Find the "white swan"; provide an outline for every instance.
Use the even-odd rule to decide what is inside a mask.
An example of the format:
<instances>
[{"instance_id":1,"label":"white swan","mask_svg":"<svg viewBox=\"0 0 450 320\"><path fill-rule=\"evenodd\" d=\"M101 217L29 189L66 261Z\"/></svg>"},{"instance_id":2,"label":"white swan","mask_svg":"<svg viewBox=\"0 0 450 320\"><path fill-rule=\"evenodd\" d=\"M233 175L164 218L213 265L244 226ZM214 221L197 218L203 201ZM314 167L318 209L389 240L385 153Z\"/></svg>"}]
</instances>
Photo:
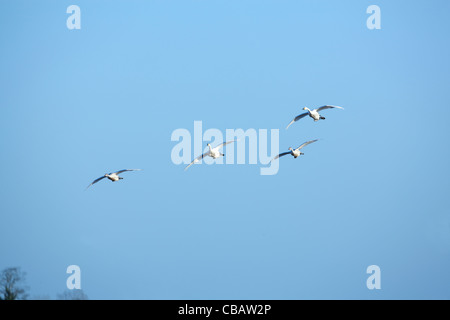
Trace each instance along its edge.
<instances>
[{"instance_id":1,"label":"white swan","mask_svg":"<svg viewBox=\"0 0 450 320\"><path fill-rule=\"evenodd\" d=\"M219 151L219 149L228 144L235 142L234 140L232 141L225 142L221 144L214 148L212 148L210 143L207 144L208 148L209 146L209 151L208 151L194 159L184 170L186 170L192 165L207 156L211 157L214 159L215 159L225 155Z\"/></svg>"},{"instance_id":2,"label":"white swan","mask_svg":"<svg viewBox=\"0 0 450 320\"><path fill-rule=\"evenodd\" d=\"M316 121L323 119L322 120L326 119L318 113L320 112L320 111L328 109L335 108L343 109L342 107L327 105L311 110L309 108L305 107L302 109L308 111L304 113L299 115L292 120L288 125L286 128L287 129L288 129L290 125L304 117L308 115Z\"/></svg>"},{"instance_id":3,"label":"white swan","mask_svg":"<svg viewBox=\"0 0 450 320\"><path fill-rule=\"evenodd\" d=\"M119 177L119 174L129 171L141 171L141 169L126 169L115 172L106 174L103 176L93 181L86 189L87 189L92 185L96 183L105 178L107 178L113 182L123 179L122 177Z\"/></svg>"},{"instance_id":4,"label":"white swan","mask_svg":"<svg viewBox=\"0 0 450 320\"><path fill-rule=\"evenodd\" d=\"M295 158L299 157L300 155L304 155L304 153L300 152L301 149L308 145L317 141L319 140L318 139L314 140L308 141L299 146L297 149L294 149L290 147L288 150L290 150L289 152L281 153L272 159L271 162L283 156L290 154Z\"/></svg>"}]
</instances>

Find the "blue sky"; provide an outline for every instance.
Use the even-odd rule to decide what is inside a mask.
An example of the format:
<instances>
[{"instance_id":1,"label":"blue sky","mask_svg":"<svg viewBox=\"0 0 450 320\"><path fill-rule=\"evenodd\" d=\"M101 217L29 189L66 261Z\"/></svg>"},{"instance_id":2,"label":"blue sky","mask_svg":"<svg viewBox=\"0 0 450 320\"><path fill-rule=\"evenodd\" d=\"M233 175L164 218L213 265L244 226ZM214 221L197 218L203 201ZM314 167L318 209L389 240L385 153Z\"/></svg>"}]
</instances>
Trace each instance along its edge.
<instances>
[{"instance_id":1,"label":"blue sky","mask_svg":"<svg viewBox=\"0 0 450 320\"><path fill-rule=\"evenodd\" d=\"M92 299L450 299L450 240L448 143L450 110L447 96L450 70L447 14L450 8L449 1L170 1L108 1L1 1L0 7L0 142L2 174L0 188L0 269L19 265L26 273L31 296L47 295L53 298L66 289L67 265L80 265L82 289ZM282 157L278 175L260 176L259 165L195 165L187 171L171 162L172 132L181 127L192 131L195 120L202 120L204 128L280 129L280 151L310 139L321 139L304 149L305 155L298 159ZM326 110L326 121L301 120L286 131L285 126L304 106L317 107L326 104L341 105L345 110ZM119 183L103 181L84 192L89 182L105 173L125 168L143 168L142 172L125 173ZM366 267L374 264L381 267L381 290L366 289ZM66 29L67 9L72 3L81 7L81 30ZM367 7L374 4L381 8L381 30L366 29Z\"/></svg>"}]
</instances>

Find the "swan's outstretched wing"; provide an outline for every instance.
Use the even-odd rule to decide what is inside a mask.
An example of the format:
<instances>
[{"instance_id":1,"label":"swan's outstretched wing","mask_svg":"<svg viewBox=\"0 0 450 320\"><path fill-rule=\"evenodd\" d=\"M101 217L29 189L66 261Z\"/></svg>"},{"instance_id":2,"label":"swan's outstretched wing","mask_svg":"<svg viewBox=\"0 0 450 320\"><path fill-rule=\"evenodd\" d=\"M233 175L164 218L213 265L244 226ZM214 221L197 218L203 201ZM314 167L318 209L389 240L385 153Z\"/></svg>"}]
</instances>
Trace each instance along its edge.
<instances>
[{"instance_id":1,"label":"swan's outstretched wing","mask_svg":"<svg viewBox=\"0 0 450 320\"><path fill-rule=\"evenodd\" d=\"M103 179L107 177L105 176L103 176L93 181L86 189L86 191L89 187Z\"/></svg>"},{"instance_id":2,"label":"swan's outstretched wing","mask_svg":"<svg viewBox=\"0 0 450 320\"><path fill-rule=\"evenodd\" d=\"M299 150L308 145L317 141L319 140L317 139L315 140L308 141L304 143L295 150Z\"/></svg>"},{"instance_id":3,"label":"swan's outstretched wing","mask_svg":"<svg viewBox=\"0 0 450 320\"><path fill-rule=\"evenodd\" d=\"M235 142L235 140L233 140L231 141L225 142L221 144L214 148L215 149L219 149L228 144Z\"/></svg>"},{"instance_id":4,"label":"swan's outstretched wing","mask_svg":"<svg viewBox=\"0 0 450 320\"><path fill-rule=\"evenodd\" d=\"M120 170L114 173L117 174L117 175L123 173L123 172L132 171L140 171L143 169L122 169L124 170Z\"/></svg>"},{"instance_id":5,"label":"swan's outstretched wing","mask_svg":"<svg viewBox=\"0 0 450 320\"><path fill-rule=\"evenodd\" d=\"M309 113L307 112L302 114L301 114L296 117L287 125L286 129L287 129L295 122L308 115Z\"/></svg>"},{"instance_id":6,"label":"swan's outstretched wing","mask_svg":"<svg viewBox=\"0 0 450 320\"><path fill-rule=\"evenodd\" d=\"M194 159L188 166L186 166L184 170L186 170L192 165L202 159L210 153L208 152L207 152L203 154Z\"/></svg>"},{"instance_id":7,"label":"swan's outstretched wing","mask_svg":"<svg viewBox=\"0 0 450 320\"><path fill-rule=\"evenodd\" d=\"M281 157L286 155L291 154L291 151L283 153L282 153L274 157L271 161L271 162Z\"/></svg>"},{"instance_id":8,"label":"swan's outstretched wing","mask_svg":"<svg viewBox=\"0 0 450 320\"><path fill-rule=\"evenodd\" d=\"M323 110L334 108L344 109L344 108L337 106L326 105L321 107L320 107L315 110L318 112L319 112Z\"/></svg>"}]
</instances>

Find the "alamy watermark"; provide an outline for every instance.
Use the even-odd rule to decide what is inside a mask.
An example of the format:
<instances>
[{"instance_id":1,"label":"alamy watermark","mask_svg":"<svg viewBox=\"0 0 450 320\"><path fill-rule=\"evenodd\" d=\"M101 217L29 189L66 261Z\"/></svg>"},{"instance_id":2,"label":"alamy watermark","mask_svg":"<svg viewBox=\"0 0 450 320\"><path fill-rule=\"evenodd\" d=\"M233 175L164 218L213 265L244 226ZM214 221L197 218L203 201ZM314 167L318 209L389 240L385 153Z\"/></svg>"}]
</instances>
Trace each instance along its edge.
<instances>
[{"instance_id":1,"label":"alamy watermark","mask_svg":"<svg viewBox=\"0 0 450 320\"><path fill-rule=\"evenodd\" d=\"M77 289L81 289L81 270L79 266L75 265L71 265L67 267L66 273L71 274L67 279L66 284L67 288L70 290Z\"/></svg>"},{"instance_id":2,"label":"alamy watermark","mask_svg":"<svg viewBox=\"0 0 450 320\"><path fill-rule=\"evenodd\" d=\"M79 6L75 5L71 5L67 8L66 13L71 14L67 19L66 21L66 25L69 30L80 29L81 29L81 11Z\"/></svg>"},{"instance_id":3,"label":"alamy watermark","mask_svg":"<svg viewBox=\"0 0 450 320\"><path fill-rule=\"evenodd\" d=\"M257 164L264 165L260 169L260 175L276 175L279 169L279 161L270 161L279 154L279 129L270 129L270 153L269 150L269 129L255 129L251 128L244 131L244 129L226 129L225 136L220 129L210 128L203 132L203 125L202 121L194 121L193 136L188 129L180 128L173 131L171 135L171 141L179 142L172 148L171 155L172 162L177 165L184 164L188 165L197 157L202 155L209 147L205 148L204 142L209 142L213 148L227 141L233 141L235 142L224 146L224 155L218 158L206 157L195 163L217 164Z\"/></svg>"},{"instance_id":4,"label":"alamy watermark","mask_svg":"<svg viewBox=\"0 0 450 320\"><path fill-rule=\"evenodd\" d=\"M375 265L372 265L367 267L366 273L370 275L366 281L366 285L369 290L372 290L377 289L377 290L381 289L381 270L379 266Z\"/></svg>"},{"instance_id":5,"label":"alamy watermark","mask_svg":"<svg viewBox=\"0 0 450 320\"><path fill-rule=\"evenodd\" d=\"M381 10L379 6L375 5L371 5L367 8L366 12L367 14L371 14L368 18L366 22L366 25L369 30L377 29L381 29Z\"/></svg>"}]
</instances>

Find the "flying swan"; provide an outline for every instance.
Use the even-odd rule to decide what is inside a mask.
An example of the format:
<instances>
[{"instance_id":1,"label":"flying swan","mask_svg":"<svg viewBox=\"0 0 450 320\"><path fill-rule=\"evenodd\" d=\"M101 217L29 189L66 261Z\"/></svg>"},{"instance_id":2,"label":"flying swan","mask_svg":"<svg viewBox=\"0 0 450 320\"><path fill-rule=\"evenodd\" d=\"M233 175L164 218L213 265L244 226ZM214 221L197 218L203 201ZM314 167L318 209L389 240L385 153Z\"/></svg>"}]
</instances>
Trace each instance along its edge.
<instances>
[{"instance_id":1,"label":"flying swan","mask_svg":"<svg viewBox=\"0 0 450 320\"><path fill-rule=\"evenodd\" d=\"M288 152L282 153L278 155L271 160L271 162L281 157L289 154L293 156L295 158L299 157L300 155L304 155L304 153L300 152L301 149L308 145L317 141L319 140L318 139L314 140L308 141L299 146L297 149L292 149L291 147L287 150L291 150Z\"/></svg>"},{"instance_id":2,"label":"flying swan","mask_svg":"<svg viewBox=\"0 0 450 320\"><path fill-rule=\"evenodd\" d=\"M342 107L336 106L326 105L313 110L311 110L305 106L303 109L308 111L302 114L301 114L296 117L290 122L286 128L287 129L288 129L290 125L308 115L316 121L321 120L325 120L325 117L322 116L318 113L323 110L335 108L343 109Z\"/></svg>"},{"instance_id":3,"label":"flying swan","mask_svg":"<svg viewBox=\"0 0 450 320\"><path fill-rule=\"evenodd\" d=\"M216 159L222 156L224 156L224 154L219 151L219 149L228 144L235 142L234 140L232 141L225 142L221 144L214 148L212 148L210 143L207 144L208 148L209 146L209 151L208 151L194 159L188 166L186 166L184 170L186 170L192 165L207 156L211 157L214 159Z\"/></svg>"},{"instance_id":4,"label":"flying swan","mask_svg":"<svg viewBox=\"0 0 450 320\"><path fill-rule=\"evenodd\" d=\"M113 182L123 179L122 177L119 177L119 174L129 171L141 171L141 169L126 169L115 172L106 174L103 176L93 181L86 189L86 190L91 186L96 183L105 178L107 178Z\"/></svg>"}]
</instances>

